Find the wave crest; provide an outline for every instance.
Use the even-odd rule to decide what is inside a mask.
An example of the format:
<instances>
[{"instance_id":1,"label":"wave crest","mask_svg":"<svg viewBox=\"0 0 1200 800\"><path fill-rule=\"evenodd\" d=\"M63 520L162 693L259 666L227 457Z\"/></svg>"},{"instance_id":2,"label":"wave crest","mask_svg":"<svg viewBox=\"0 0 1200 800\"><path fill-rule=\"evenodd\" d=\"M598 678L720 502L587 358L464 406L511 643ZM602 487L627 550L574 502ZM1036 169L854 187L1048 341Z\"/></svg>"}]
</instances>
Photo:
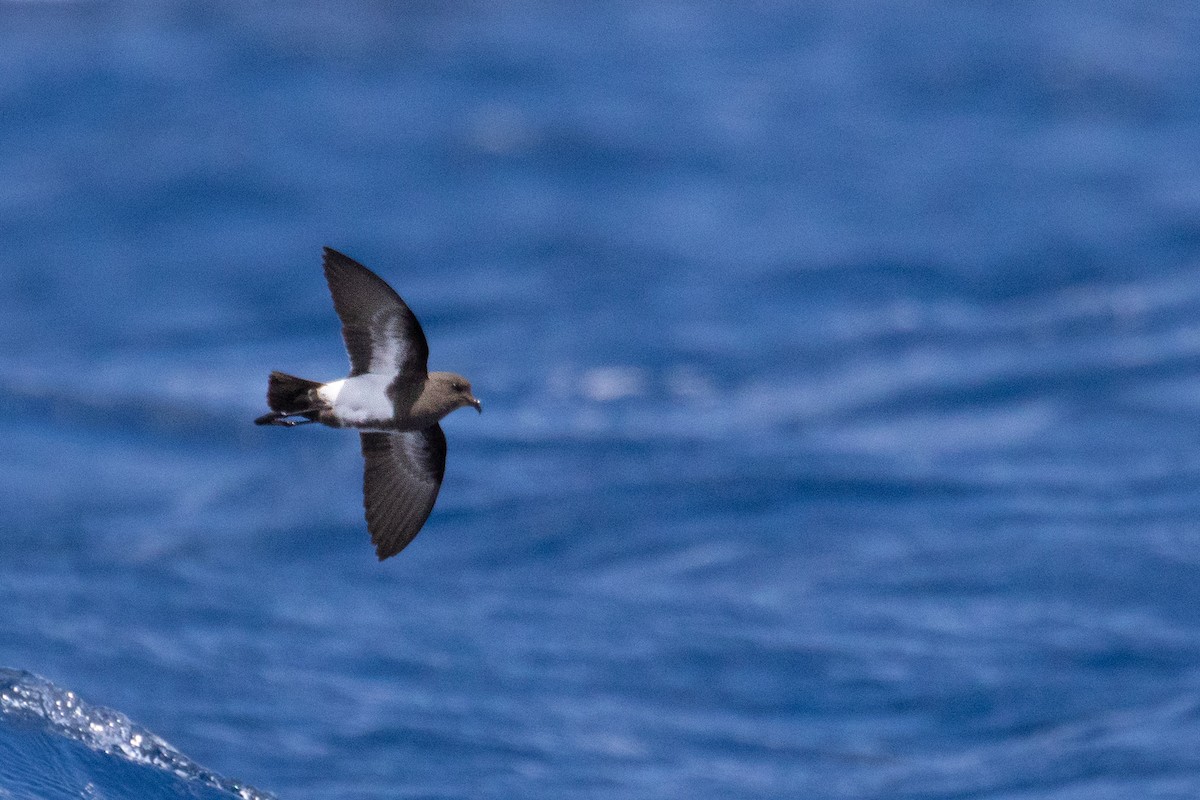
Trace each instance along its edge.
<instances>
[{"instance_id":1,"label":"wave crest","mask_svg":"<svg viewBox=\"0 0 1200 800\"><path fill-rule=\"evenodd\" d=\"M273 796L238 781L227 779L203 767L181 753L160 737L139 725L120 712L85 702L73 692L59 688L47 680L27 671L0 668L0 722L80 743L90 750L134 764L156 768L185 781L216 789L243 800L276 800ZM0 783L0 796L5 793Z\"/></svg>"}]
</instances>

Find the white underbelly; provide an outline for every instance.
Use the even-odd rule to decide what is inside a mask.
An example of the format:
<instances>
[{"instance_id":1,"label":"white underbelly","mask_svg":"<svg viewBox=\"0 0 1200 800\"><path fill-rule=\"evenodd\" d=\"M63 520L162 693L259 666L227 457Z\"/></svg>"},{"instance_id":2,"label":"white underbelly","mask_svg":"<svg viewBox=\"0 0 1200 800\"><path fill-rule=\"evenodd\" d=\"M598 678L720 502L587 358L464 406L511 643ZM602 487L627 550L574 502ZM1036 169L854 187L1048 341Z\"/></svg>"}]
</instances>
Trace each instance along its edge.
<instances>
[{"instance_id":1,"label":"white underbelly","mask_svg":"<svg viewBox=\"0 0 1200 800\"><path fill-rule=\"evenodd\" d=\"M318 396L330 406L336 418L346 425L354 426L389 420L394 417L394 408L391 400L387 395L387 388L393 378L369 373L324 384L317 391Z\"/></svg>"}]
</instances>

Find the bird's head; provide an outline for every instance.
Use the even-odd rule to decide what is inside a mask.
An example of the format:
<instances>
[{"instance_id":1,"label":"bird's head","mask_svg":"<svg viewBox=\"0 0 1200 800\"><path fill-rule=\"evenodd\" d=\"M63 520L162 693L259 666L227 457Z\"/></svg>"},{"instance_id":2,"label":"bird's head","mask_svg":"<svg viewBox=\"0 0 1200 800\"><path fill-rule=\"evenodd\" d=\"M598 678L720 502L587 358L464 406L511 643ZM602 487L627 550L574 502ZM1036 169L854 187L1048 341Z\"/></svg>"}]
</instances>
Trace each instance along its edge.
<instances>
[{"instance_id":1,"label":"bird's head","mask_svg":"<svg viewBox=\"0 0 1200 800\"><path fill-rule=\"evenodd\" d=\"M448 407L446 413L461 407L474 407L478 413L482 412L482 402L473 396L470 382L462 376L454 373L444 372L438 372L429 374L429 381L434 382L438 388L438 393Z\"/></svg>"}]
</instances>

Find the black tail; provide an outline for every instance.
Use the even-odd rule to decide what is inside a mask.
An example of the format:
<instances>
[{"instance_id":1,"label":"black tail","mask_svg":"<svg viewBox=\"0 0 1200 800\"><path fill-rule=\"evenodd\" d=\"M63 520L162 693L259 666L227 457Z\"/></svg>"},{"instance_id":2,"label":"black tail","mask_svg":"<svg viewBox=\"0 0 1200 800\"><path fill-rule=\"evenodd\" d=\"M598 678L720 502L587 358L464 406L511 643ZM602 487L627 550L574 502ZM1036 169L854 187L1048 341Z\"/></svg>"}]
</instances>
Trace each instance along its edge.
<instances>
[{"instance_id":1,"label":"black tail","mask_svg":"<svg viewBox=\"0 0 1200 800\"><path fill-rule=\"evenodd\" d=\"M275 371L270 374L268 383L267 402L272 412L255 420L256 424L270 424L284 416L295 415L302 415L312 419L316 418L318 401L311 392L323 384Z\"/></svg>"}]
</instances>

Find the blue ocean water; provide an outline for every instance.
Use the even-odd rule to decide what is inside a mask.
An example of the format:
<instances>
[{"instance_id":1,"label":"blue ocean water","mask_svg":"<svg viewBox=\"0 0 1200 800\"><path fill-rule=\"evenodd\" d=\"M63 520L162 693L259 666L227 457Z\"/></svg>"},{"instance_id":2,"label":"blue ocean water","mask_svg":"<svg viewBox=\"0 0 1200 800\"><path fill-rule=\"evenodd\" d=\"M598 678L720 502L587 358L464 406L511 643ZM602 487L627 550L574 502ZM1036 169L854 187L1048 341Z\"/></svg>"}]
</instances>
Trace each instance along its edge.
<instances>
[{"instance_id":1,"label":"blue ocean water","mask_svg":"<svg viewBox=\"0 0 1200 800\"><path fill-rule=\"evenodd\" d=\"M0 630L0 798L482 798L1195 798L1200 791L1200 208L1200 12L1187 2L629 2L217 3L0 0ZM319 264L322 244L340 248L387 277L423 320L435 367L468 374L486 409L445 420L450 452L441 498L425 530L398 559L376 563L362 522L358 442L344 431L256 429L269 369L332 380L347 368Z\"/></svg>"}]
</instances>

